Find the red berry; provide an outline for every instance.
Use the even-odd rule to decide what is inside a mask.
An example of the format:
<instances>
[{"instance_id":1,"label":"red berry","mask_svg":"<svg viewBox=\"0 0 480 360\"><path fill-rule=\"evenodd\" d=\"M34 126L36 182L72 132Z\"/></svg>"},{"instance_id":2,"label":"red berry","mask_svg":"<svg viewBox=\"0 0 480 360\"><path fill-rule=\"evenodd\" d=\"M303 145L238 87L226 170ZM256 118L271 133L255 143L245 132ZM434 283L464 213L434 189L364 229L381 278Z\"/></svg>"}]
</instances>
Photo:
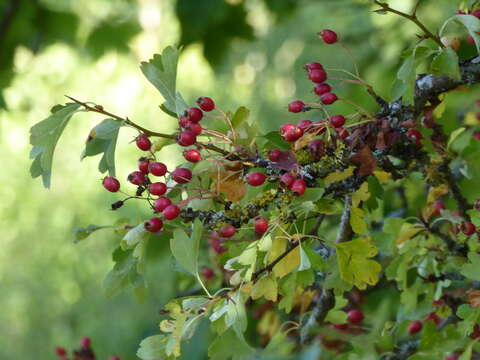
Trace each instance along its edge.
<instances>
[{"instance_id":1,"label":"red berry","mask_svg":"<svg viewBox=\"0 0 480 360\"><path fill-rule=\"evenodd\" d=\"M168 206L172 204L171 200L169 198L165 197L160 197L155 200L153 205L155 212L161 212Z\"/></svg>"},{"instance_id":2,"label":"red berry","mask_svg":"<svg viewBox=\"0 0 480 360\"><path fill-rule=\"evenodd\" d=\"M301 128L293 124L284 124L280 129L280 133L281 135L286 141L293 142L297 140L302 136L303 136L303 132Z\"/></svg>"},{"instance_id":3,"label":"red berry","mask_svg":"<svg viewBox=\"0 0 480 360\"><path fill-rule=\"evenodd\" d=\"M333 324L333 327L338 330L340 331L344 331L347 330L348 326L348 324L344 323L346 324Z\"/></svg>"},{"instance_id":4,"label":"red berry","mask_svg":"<svg viewBox=\"0 0 480 360\"><path fill-rule=\"evenodd\" d=\"M478 140L480 140L480 132L475 132L473 135L474 138Z\"/></svg>"},{"instance_id":5,"label":"red berry","mask_svg":"<svg viewBox=\"0 0 480 360\"><path fill-rule=\"evenodd\" d=\"M441 211L442 210L443 210L446 208L443 202L439 200L437 200L431 205L432 209L432 215L440 215Z\"/></svg>"},{"instance_id":6,"label":"red berry","mask_svg":"<svg viewBox=\"0 0 480 360\"><path fill-rule=\"evenodd\" d=\"M179 119L179 126L182 128L187 128L187 127L190 122L186 116L180 116Z\"/></svg>"},{"instance_id":7,"label":"red berry","mask_svg":"<svg viewBox=\"0 0 480 360\"><path fill-rule=\"evenodd\" d=\"M202 118L203 117L203 113L199 108L195 107L191 107L191 108L187 110L187 114L188 120L194 122L194 123L198 123Z\"/></svg>"},{"instance_id":8,"label":"red berry","mask_svg":"<svg viewBox=\"0 0 480 360\"><path fill-rule=\"evenodd\" d=\"M333 31L328 29L324 29L320 34L320 35L322 39L325 43L330 44L336 43L338 39L337 34Z\"/></svg>"},{"instance_id":9,"label":"red berry","mask_svg":"<svg viewBox=\"0 0 480 360\"><path fill-rule=\"evenodd\" d=\"M165 183L159 182L154 182L156 183L151 183L149 186L149 191L151 195L161 196L162 195L166 193L167 189L167 187Z\"/></svg>"},{"instance_id":10,"label":"red berry","mask_svg":"<svg viewBox=\"0 0 480 360\"><path fill-rule=\"evenodd\" d=\"M345 123L346 122L346 118L344 116L340 115L335 115L331 117L330 120L331 125L336 128L342 127Z\"/></svg>"},{"instance_id":11,"label":"red berry","mask_svg":"<svg viewBox=\"0 0 480 360\"><path fill-rule=\"evenodd\" d=\"M186 160L193 163L199 162L201 159L201 154L198 150L194 149L191 149L184 151L183 155Z\"/></svg>"},{"instance_id":12,"label":"red berry","mask_svg":"<svg viewBox=\"0 0 480 360\"><path fill-rule=\"evenodd\" d=\"M187 125L186 124L186 129L191 131L197 136L201 134L203 129L202 130L202 126L198 123L194 123L189 121Z\"/></svg>"},{"instance_id":13,"label":"red berry","mask_svg":"<svg viewBox=\"0 0 480 360\"><path fill-rule=\"evenodd\" d=\"M455 14L460 15L465 15L466 14L465 11L459 10L458 9L455 13Z\"/></svg>"},{"instance_id":14,"label":"red berry","mask_svg":"<svg viewBox=\"0 0 480 360\"><path fill-rule=\"evenodd\" d=\"M218 238L216 233L214 233L209 239L209 243L215 253L220 254L224 253L224 252L228 250L222 245L222 241Z\"/></svg>"},{"instance_id":15,"label":"red berry","mask_svg":"<svg viewBox=\"0 0 480 360\"><path fill-rule=\"evenodd\" d=\"M254 222L255 232L258 234L262 234L267 232L269 223L267 219L263 218L261 218Z\"/></svg>"},{"instance_id":16,"label":"red berry","mask_svg":"<svg viewBox=\"0 0 480 360\"><path fill-rule=\"evenodd\" d=\"M202 276L207 280L211 280L215 275L214 270L210 268L206 267L207 268L203 268L201 271Z\"/></svg>"},{"instance_id":17,"label":"red berry","mask_svg":"<svg viewBox=\"0 0 480 360\"><path fill-rule=\"evenodd\" d=\"M140 134L142 135L137 136L136 140L136 144L139 149L145 151L151 150L150 149L152 144L148 137L146 135Z\"/></svg>"},{"instance_id":18,"label":"red berry","mask_svg":"<svg viewBox=\"0 0 480 360\"><path fill-rule=\"evenodd\" d=\"M325 155L325 145L323 140L321 139L315 139L308 144L307 147L310 153L314 159L319 159Z\"/></svg>"},{"instance_id":19,"label":"red berry","mask_svg":"<svg viewBox=\"0 0 480 360\"><path fill-rule=\"evenodd\" d=\"M309 62L303 67L308 71L309 71L317 69L322 69L323 71L323 67L320 63L316 62Z\"/></svg>"},{"instance_id":20,"label":"red berry","mask_svg":"<svg viewBox=\"0 0 480 360\"><path fill-rule=\"evenodd\" d=\"M310 71L309 72L308 77L310 81L317 83L321 83L327 80L327 75L325 71L321 69L315 69Z\"/></svg>"},{"instance_id":21,"label":"red berry","mask_svg":"<svg viewBox=\"0 0 480 360\"><path fill-rule=\"evenodd\" d=\"M421 144L421 141L423 137L421 133L418 130L414 129L409 129L407 132L407 136L418 146L422 145Z\"/></svg>"},{"instance_id":22,"label":"red berry","mask_svg":"<svg viewBox=\"0 0 480 360\"><path fill-rule=\"evenodd\" d=\"M189 182L192 178L192 173L190 169L186 168L176 168L172 173L172 179L176 182L180 184L185 184Z\"/></svg>"},{"instance_id":23,"label":"red berry","mask_svg":"<svg viewBox=\"0 0 480 360\"><path fill-rule=\"evenodd\" d=\"M464 234L468 236L472 235L476 232L476 228L474 224L470 222L466 221L465 221L461 223L461 229Z\"/></svg>"},{"instance_id":24,"label":"red berry","mask_svg":"<svg viewBox=\"0 0 480 360\"><path fill-rule=\"evenodd\" d=\"M480 19L480 10L476 10L472 12L471 15L472 15Z\"/></svg>"},{"instance_id":25,"label":"red berry","mask_svg":"<svg viewBox=\"0 0 480 360\"><path fill-rule=\"evenodd\" d=\"M65 349L66 348L60 347L56 347L55 350L56 355L59 356L65 356L67 353Z\"/></svg>"},{"instance_id":26,"label":"red berry","mask_svg":"<svg viewBox=\"0 0 480 360\"><path fill-rule=\"evenodd\" d=\"M344 139L348 137L350 135L348 131L346 129L342 128L336 128L337 132L340 137L340 138Z\"/></svg>"},{"instance_id":27,"label":"red berry","mask_svg":"<svg viewBox=\"0 0 480 360\"><path fill-rule=\"evenodd\" d=\"M417 333L421 331L423 327L423 323L421 321L417 320L413 321L412 321L408 327L408 331L410 335L416 334Z\"/></svg>"},{"instance_id":28,"label":"red berry","mask_svg":"<svg viewBox=\"0 0 480 360\"><path fill-rule=\"evenodd\" d=\"M151 162L149 165L149 170L152 175L159 176L164 176L167 172L167 168L165 164L160 162Z\"/></svg>"},{"instance_id":29,"label":"red berry","mask_svg":"<svg viewBox=\"0 0 480 360\"><path fill-rule=\"evenodd\" d=\"M430 312L425 318L426 321L431 320L437 325L439 325L441 321L441 318L434 312Z\"/></svg>"},{"instance_id":30,"label":"red berry","mask_svg":"<svg viewBox=\"0 0 480 360\"><path fill-rule=\"evenodd\" d=\"M304 194L306 190L306 184L304 180L302 179L297 179L291 184L290 189L292 192L300 196Z\"/></svg>"},{"instance_id":31,"label":"red berry","mask_svg":"<svg viewBox=\"0 0 480 360\"><path fill-rule=\"evenodd\" d=\"M178 144L182 146L189 146L195 144L196 140L196 136L194 132L190 130L183 130L179 135L177 141Z\"/></svg>"},{"instance_id":32,"label":"red berry","mask_svg":"<svg viewBox=\"0 0 480 360\"><path fill-rule=\"evenodd\" d=\"M202 110L206 112L212 111L215 107L215 103L214 102L211 98L207 97L199 97L196 101L200 108Z\"/></svg>"},{"instance_id":33,"label":"red berry","mask_svg":"<svg viewBox=\"0 0 480 360\"><path fill-rule=\"evenodd\" d=\"M119 182L116 178L108 176L103 179L102 183L105 189L111 192L115 192L119 191L120 187L120 183Z\"/></svg>"},{"instance_id":34,"label":"red berry","mask_svg":"<svg viewBox=\"0 0 480 360\"><path fill-rule=\"evenodd\" d=\"M247 183L252 186L260 186L264 183L266 179L266 175L260 172L254 172L247 175Z\"/></svg>"},{"instance_id":35,"label":"red berry","mask_svg":"<svg viewBox=\"0 0 480 360\"><path fill-rule=\"evenodd\" d=\"M120 360L122 359L118 356L112 355L114 356L111 356L109 360Z\"/></svg>"},{"instance_id":36,"label":"red berry","mask_svg":"<svg viewBox=\"0 0 480 360\"><path fill-rule=\"evenodd\" d=\"M312 125L313 124L311 120L303 120L299 122L297 126L304 132L306 132L311 129Z\"/></svg>"},{"instance_id":37,"label":"red berry","mask_svg":"<svg viewBox=\"0 0 480 360\"><path fill-rule=\"evenodd\" d=\"M298 100L291 102L288 106L288 108L289 112L296 113L298 113L302 111L304 107L305 104L301 101L299 100Z\"/></svg>"},{"instance_id":38,"label":"red berry","mask_svg":"<svg viewBox=\"0 0 480 360\"><path fill-rule=\"evenodd\" d=\"M277 149L273 149L275 150L271 150L268 155L269 160L273 162L277 162L280 158L283 152Z\"/></svg>"},{"instance_id":39,"label":"red berry","mask_svg":"<svg viewBox=\"0 0 480 360\"><path fill-rule=\"evenodd\" d=\"M314 91L316 95L320 96L326 93L332 92L330 91L332 90L331 86L325 83L320 83L322 84L316 84L314 88Z\"/></svg>"},{"instance_id":40,"label":"red berry","mask_svg":"<svg viewBox=\"0 0 480 360\"><path fill-rule=\"evenodd\" d=\"M295 177L292 174L288 173L284 173L280 178L280 182L287 187L290 187L293 183L295 181Z\"/></svg>"},{"instance_id":41,"label":"red berry","mask_svg":"<svg viewBox=\"0 0 480 360\"><path fill-rule=\"evenodd\" d=\"M179 216L180 212L180 208L176 205L174 204L170 204L172 205L168 205L162 212L163 215L165 219L170 220L174 219Z\"/></svg>"},{"instance_id":42,"label":"red berry","mask_svg":"<svg viewBox=\"0 0 480 360\"><path fill-rule=\"evenodd\" d=\"M320 98L321 102L325 105L329 105L333 103L338 100L336 94L329 92L321 95Z\"/></svg>"},{"instance_id":43,"label":"red berry","mask_svg":"<svg viewBox=\"0 0 480 360\"><path fill-rule=\"evenodd\" d=\"M358 310L350 310L347 315L348 317L348 322L352 324L355 324L360 323L364 320L364 316L362 312Z\"/></svg>"},{"instance_id":44,"label":"red berry","mask_svg":"<svg viewBox=\"0 0 480 360\"><path fill-rule=\"evenodd\" d=\"M84 337L81 339L80 346L82 347L89 348L91 345L91 339L88 337Z\"/></svg>"},{"instance_id":45,"label":"red berry","mask_svg":"<svg viewBox=\"0 0 480 360\"><path fill-rule=\"evenodd\" d=\"M229 238L235 235L236 231L236 229L234 226L230 225L225 225L219 229L218 233L221 237L228 238Z\"/></svg>"},{"instance_id":46,"label":"red berry","mask_svg":"<svg viewBox=\"0 0 480 360\"><path fill-rule=\"evenodd\" d=\"M470 45L474 45L475 43L475 39L470 35L469 34L466 38L466 40Z\"/></svg>"},{"instance_id":47,"label":"red berry","mask_svg":"<svg viewBox=\"0 0 480 360\"><path fill-rule=\"evenodd\" d=\"M128 181L135 185L140 185L144 183L146 179L144 173L143 173L140 171L134 171L128 175Z\"/></svg>"},{"instance_id":48,"label":"red berry","mask_svg":"<svg viewBox=\"0 0 480 360\"><path fill-rule=\"evenodd\" d=\"M148 171L149 163L150 163L149 159L145 158L140 158L138 162L138 168L142 173L147 174L148 174L149 170Z\"/></svg>"},{"instance_id":49,"label":"red berry","mask_svg":"<svg viewBox=\"0 0 480 360\"><path fill-rule=\"evenodd\" d=\"M458 360L459 358L459 356L455 354L449 354L451 355L447 355L444 359L445 360Z\"/></svg>"},{"instance_id":50,"label":"red berry","mask_svg":"<svg viewBox=\"0 0 480 360\"><path fill-rule=\"evenodd\" d=\"M160 231L163 226L163 221L159 218L152 218L144 222L144 226L145 230L154 233Z\"/></svg>"}]
</instances>

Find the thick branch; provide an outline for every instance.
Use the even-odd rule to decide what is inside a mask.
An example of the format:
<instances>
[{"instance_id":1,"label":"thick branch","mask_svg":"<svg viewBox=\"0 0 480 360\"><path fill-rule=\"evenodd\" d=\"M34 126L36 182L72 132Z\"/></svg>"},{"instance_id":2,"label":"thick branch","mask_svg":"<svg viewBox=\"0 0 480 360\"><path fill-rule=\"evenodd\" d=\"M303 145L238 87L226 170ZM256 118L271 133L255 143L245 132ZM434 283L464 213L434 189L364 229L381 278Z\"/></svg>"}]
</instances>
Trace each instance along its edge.
<instances>
[{"instance_id":1,"label":"thick branch","mask_svg":"<svg viewBox=\"0 0 480 360\"><path fill-rule=\"evenodd\" d=\"M344 242L349 240L352 234L352 230L350 224L351 210L351 206L352 202L351 195L346 195L345 198L344 209L341 217L340 226L336 239L336 243Z\"/></svg>"}]
</instances>

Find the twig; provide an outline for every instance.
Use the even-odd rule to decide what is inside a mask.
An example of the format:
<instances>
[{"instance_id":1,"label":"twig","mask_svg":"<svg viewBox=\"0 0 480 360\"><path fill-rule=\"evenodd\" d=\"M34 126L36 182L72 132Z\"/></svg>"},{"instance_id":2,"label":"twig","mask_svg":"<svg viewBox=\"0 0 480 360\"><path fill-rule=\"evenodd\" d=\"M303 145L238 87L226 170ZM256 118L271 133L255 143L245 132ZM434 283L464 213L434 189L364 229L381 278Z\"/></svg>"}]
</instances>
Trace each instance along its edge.
<instances>
[{"instance_id":1,"label":"twig","mask_svg":"<svg viewBox=\"0 0 480 360\"><path fill-rule=\"evenodd\" d=\"M351 195L346 195L345 198L344 209L341 218L339 231L338 231L336 239L336 243L339 243L344 242L349 240L352 234L352 229L351 231L350 223L351 209L350 209L352 202Z\"/></svg>"},{"instance_id":2,"label":"twig","mask_svg":"<svg viewBox=\"0 0 480 360\"><path fill-rule=\"evenodd\" d=\"M328 290L323 287L320 297L314 302L314 306L312 312L304 326L301 328L300 335L300 340L301 344L307 344L310 340L310 333L312 328L315 324L323 322L327 314L335 305L335 298L332 290Z\"/></svg>"}]
</instances>

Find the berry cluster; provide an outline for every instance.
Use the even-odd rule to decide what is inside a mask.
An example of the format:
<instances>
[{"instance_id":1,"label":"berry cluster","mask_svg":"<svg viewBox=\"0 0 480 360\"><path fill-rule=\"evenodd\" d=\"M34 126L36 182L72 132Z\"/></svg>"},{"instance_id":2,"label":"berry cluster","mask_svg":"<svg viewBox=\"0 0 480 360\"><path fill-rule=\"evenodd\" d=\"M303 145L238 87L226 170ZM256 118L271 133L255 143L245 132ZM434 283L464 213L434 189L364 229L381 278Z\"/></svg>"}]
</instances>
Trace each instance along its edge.
<instances>
[{"instance_id":1,"label":"berry cluster","mask_svg":"<svg viewBox=\"0 0 480 360\"><path fill-rule=\"evenodd\" d=\"M91 339L88 337L83 337L80 342L80 348L76 350L72 351L72 355L69 358L67 350L63 347L57 346L55 349L55 353L59 360L97 360L91 344ZM120 356L112 355L108 360L121 360Z\"/></svg>"}]
</instances>

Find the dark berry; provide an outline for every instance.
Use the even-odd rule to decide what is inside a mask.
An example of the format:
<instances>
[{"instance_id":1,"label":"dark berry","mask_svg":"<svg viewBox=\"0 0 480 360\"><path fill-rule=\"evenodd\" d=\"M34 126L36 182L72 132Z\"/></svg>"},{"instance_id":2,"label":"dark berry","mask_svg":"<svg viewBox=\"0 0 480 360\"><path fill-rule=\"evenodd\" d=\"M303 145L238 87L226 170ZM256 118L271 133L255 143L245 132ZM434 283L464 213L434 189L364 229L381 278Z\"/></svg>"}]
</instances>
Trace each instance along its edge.
<instances>
[{"instance_id":1,"label":"dark berry","mask_svg":"<svg viewBox=\"0 0 480 360\"><path fill-rule=\"evenodd\" d=\"M59 356L65 356L67 353L65 348L61 347L56 347L55 350L56 355Z\"/></svg>"},{"instance_id":2,"label":"dark berry","mask_svg":"<svg viewBox=\"0 0 480 360\"><path fill-rule=\"evenodd\" d=\"M137 136L136 140L136 144L139 149L145 151L151 150L150 149L152 144L148 137L146 135L140 134L142 135Z\"/></svg>"},{"instance_id":3,"label":"dark berry","mask_svg":"<svg viewBox=\"0 0 480 360\"><path fill-rule=\"evenodd\" d=\"M89 348L91 345L91 339L88 337L83 337L80 342L80 346L82 347Z\"/></svg>"},{"instance_id":4,"label":"dark berry","mask_svg":"<svg viewBox=\"0 0 480 360\"><path fill-rule=\"evenodd\" d=\"M350 310L347 315L348 318L348 322L352 324L356 324L360 323L364 320L364 316L362 312L358 310Z\"/></svg>"},{"instance_id":5,"label":"dark berry","mask_svg":"<svg viewBox=\"0 0 480 360\"><path fill-rule=\"evenodd\" d=\"M210 268L206 267L207 268L203 268L201 271L202 276L207 280L212 280L215 275L214 270Z\"/></svg>"},{"instance_id":6,"label":"dark berry","mask_svg":"<svg viewBox=\"0 0 480 360\"><path fill-rule=\"evenodd\" d=\"M333 324L333 327L338 330L340 331L344 331L348 329L348 324Z\"/></svg>"},{"instance_id":7,"label":"dark berry","mask_svg":"<svg viewBox=\"0 0 480 360\"><path fill-rule=\"evenodd\" d=\"M327 80L327 75L325 71L321 69L315 69L310 71L309 72L308 77L310 81L314 82L315 83L321 83Z\"/></svg>"},{"instance_id":8,"label":"dark berry","mask_svg":"<svg viewBox=\"0 0 480 360\"><path fill-rule=\"evenodd\" d=\"M475 233L476 232L476 228L474 224L470 222L466 221L465 221L461 223L461 229L464 234L468 236L469 236Z\"/></svg>"},{"instance_id":9,"label":"dark berry","mask_svg":"<svg viewBox=\"0 0 480 360\"><path fill-rule=\"evenodd\" d=\"M325 83L320 83L322 84L316 84L314 88L314 91L316 95L320 96L326 93L332 92L330 91L332 90L331 86Z\"/></svg>"},{"instance_id":10,"label":"dark berry","mask_svg":"<svg viewBox=\"0 0 480 360\"><path fill-rule=\"evenodd\" d=\"M340 137L340 138L345 139L350 135L348 131L346 129L342 128L336 128L337 132Z\"/></svg>"},{"instance_id":11,"label":"dark berry","mask_svg":"<svg viewBox=\"0 0 480 360\"><path fill-rule=\"evenodd\" d=\"M480 19L480 10L476 10L472 12L471 15L472 15Z\"/></svg>"},{"instance_id":12,"label":"dark berry","mask_svg":"<svg viewBox=\"0 0 480 360\"><path fill-rule=\"evenodd\" d=\"M345 123L346 122L346 118L344 116L340 115L335 115L331 117L330 120L331 125L336 128L342 127Z\"/></svg>"},{"instance_id":13,"label":"dark berry","mask_svg":"<svg viewBox=\"0 0 480 360\"><path fill-rule=\"evenodd\" d=\"M437 326L438 325L441 323L441 318L434 312L430 312L425 318L426 321L430 320L434 322Z\"/></svg>"},{"instance_id":14,"label":"dark berry","mask_svg":"<svg viewBox=\"0 0 480 360\"><path fill-rule=\"evenodd\" d=\"M267 219L263 218L261 218L254 222L255 231L256 233L261 234L265 233L268 231L268 227L269 223Z\"/></svg>"},{"instance_id":15,"label":"dark berry","mask_svg":"<svg viewBox=\"0 0 480 360\"><path fill-rule=\"evenodd\" d=\"M201 159L201 154L198 150L194 149L191 149L184 151L183 155L186 160L193 163L199 162Z\"/></svg>"},{"instance_id":16,"label":"dark berry","mask_svg":"<svg viewBox=\"0 0 480 360\"><path fill-rule=\"evenodd\" d=\"M170 220L174 219L179 216L180 212L180 208L176 205L174 204L170 204L172 205L168 205L162 212L163 215L165 219Z\"/></svg>"},{"instance_id":17,"label":"dark berry","mask_svg":"<svg viewBox=\"0 0 480 360\"><path fill-rule=\"evenodd\" d=\"M179 119L179 126L182 128L187 128L187 127L190 122L186 116L180 116Z\"/></svg>"},{"instance_id":18,"label":"dark berry","mask_svg":"<svg viewBox=\"0 0 480 360\"><path fill-rule=\"evenodd\" d=\"M306 190L306 184L304 180L302 179L297 179L291 184L290 189L291 191L296 194L300 196L304 194Z\"/></svg>"},{"instance_id":19,"label":"dark berry","mask_svg":"<svg viewBox=\"0 0 480 360\"><path fill-rule=\"evenodd\" d=\"M295 180L295 178L292 174L288 173L284 173L280 178L280 182L287 187L290 187Z\"/></svg>"},{"instance_id":20,"label":"dark berry","mask_svg":"<svg viewBox=\"0 0 480 360\"><path fill-rule=\"evenodd\" d=\"M152 218L144 222L144 226L145 230L154 233L160 231L163 226L163 221L159 218Z\"/></svg>"},{"instance_id":21,"label":"dark berry","mask_svg":"<svg viewBox=\"0 0 480 360\"><path fill-rule=\"evenodd\" d=\"M325 43L330 44L336 43L338 39L337 34L333 31L328 29L324 29L320 34L320 35L322 39Z\"/></svg>"},{"instance_id":22,"label":"dark berry","mask_svg":"<svg viewBox=\"0 0 480 360\"><path fill-rule=\"evenodd\" d=\"M140 171L134 171L128 175L128 181L135 185L139 185L144 183L146 179L144 173Z\"/></svg>"},{"instance_id":23,"label":"dark berry","mask_svg":"<svg viewBox=\"0 0 480 360\"><path fill-rule=\"evenodd\" d=\"M222 241L217 237L219 235L215 235L215 237L212 233L212 237L209 238L209 244L216 254L221 254L228 250L227 249L222 245Z\"/></svg>"},{"instance_id":24,"label":"dark berry","mask_svg":"<svg viewBox=\"0 0 480 360\"><path fill-rule=\"evenodd\" d=\"M277 149L273 149L275 150L271 150L268 155L269 160L273 162L277 162L280 158L283 152Z\"/></svg>"},{"instance_id":25,"label":"dark berry","mask_svg":"<svg viewBox=\"0 0 480 360\"><path fill-rule=\"evenodd\" d=\"M323 140L321 139L316 139L312 141L307 145L308 149L313 158L317 160L324 156L325 154L325 145Z\"/></svg>"},{"instance_id":26,"label":"dark berry","mask_svg":"<svg viewBox=\"0 0 480 360\"><path fill-rule=\"evenodd\" d=\"M155 200L153 205L155 212L161 212L168 206L172 204L171 200L169 198L165 197L160 197Z\"/></svg>"},{"instance_id":27,"label":"dark berry","mask_svg":"<svg viewBox=\"0 0 480 360\"><path fill-rule=\"evenodd\" d=\"M196 140L196 136L194 132L190 130L183 130L179 135L177 141L178 144L182 146L189 146L195 144Z\"/></svg>"},{"instance_id":28,"label":"dark berry","mask_svg":"<svg viewBox=\"0 0 480 360\"><path fill-rule=\"evenodd\" d=\"M221 227L218 232L219 236L226 238L229 238L235 235L236 231L236 229L234 226L230 225L226 225L222 227Z\"/></svg>"},{"instance_id":29,"label":"dark berry","mask_svg":"<svg viewBox=\"0 0 480 360\"><path fill-rule=\"evenodd\" d=\"M407 136L418 146L422 145L421 144L421 141L423 138L422 134L417 130L415 129L409 129L407 132Z\"/></svg>"},{"instance_id":30,"label":"dark berry","mask_svg":"<svg viewBox=\"0 0 480 360\"><path fill-rule=\"evenodd\" d=\"M191 108L187 110L187 114L188 120L194 122L194 123L198 123L202 118L203 117L203 113L199 108L195 107L191 107Z\"/></svg>"},{"instance_id":31,"label":"dark berry","mask_svg":"<svg viewBox=\"0 0 480 360\"><path fill-rule=\"evenodd\" d=\"M474 138L478 140L480 140L480 132L475 132L473 135Z\"/></svg>"},{"instance_id":32,"label":"dark berry","mask_svg":"<svg viewBox=\"0 0 480 360\"><path fill-rule=\"evenodd\" d=\"M211 98L207 97L199 97L196 101L200 108L202 110L206 112L212 111L215 107L215 103L214 102Z\"/></svg>"},{"instance_id":33,"label":"dark berry","mask_svg":"<svg viewBox=\"0 0 480 360\"><path fill-rule=\"evenodd\" d=\"M317 69L322 69L323 71L323 67L320 63L316 62L309 62L303 67L308 71L309 71Z\"/></svg>"},{"instance_id":34,"label":"dark berry","mask_svg":"<svg viewBox=\"0 0 480 360\"><path fill-rule=\"evenodd\" d=\"M120 183L119 182L116 178L108 176L104 178L102 183L105 189L111 192L115 192L119 191L120 187Z\"/></svg>"},{"instance_id":35,"label":"dark berry","mask_svg":"<svg viewBox=\"0 0 480 360\"><path fill-rule=\"evenodd\" d=\"M189 182L192 178L192 173L190 169L186 168L176 168L172 173L172 179L176 182L180 184L185 184Z\"/></svg>"},{"instance_id":36,"label":"dark berry","mask_svg":"<svg viewBox=\"0 0 480 360\"><path fill-rule=\"evenodd\" d=\"M147 174L148 174L149 170L148 169L150 161L146 158L140 158L138 162L138 168L142 173Z\"/></svg>"},{"instance_id":37,"label":"dark berry","mask_svg":"<svg viewBox=\"0 0 480 360\"><path fill-rule=\"evenodd\" d=\"M421 331L423 327L423 323L421 321L417 320L413 321L409 324L408 329L409 334L412 335L417 333Z\"/></svg>"},{"instance_id":38,"label":"dark berry","mask_svg":"<svg viewBox=\"0 0 480 360\"><path fill-rule=\"evenodd\" d=\"M149 186L149 191L151 195L160 196L166 193L167 189L167 187L165 183L161 182L154 182L156 183L151 183Z\"/></svg>"},{"instance_id":39,"label":"dark berry","mask_svg":"<svg viewBox=\"0 0 480 360\"><path fill-rule=\"evenodd\" d=\"M297 126L304 132L306 132L311 129L312 125L313 124L311 120L303 120L299 122Z\"/></svg>"},{"instance_id":40,"label":"dark berry","mask_svg":"<svg viewBox=\"0 0 480 360\"><path fill-rule=\"evenodd\" d=\"M247 183L252 186L260 186L264 183L266 179L266 175L260 172L254 172L247 175Z\"/></svg>"},{"instance_id":41,"label":"dark berry","mask_svg":"<svg viewBox=\"0 0 480 360\"><path fill-rule=\"evenodd\" d=\"M431 205L432 209L432 215L440 215L441 211L442 210L443 210L446 208L443 202L439 200L437 200Z\"/></svg>"},{"instance_id":42,"label":"dark berry","mask_svg":"<svg viewBox=\"0 0 480 360\"><path fill-rule=\"evenodd\" d=\"M321 95L320 98L321 102L325 105L329 105L334 103L334 102L338 100L336 94L329 92Z\"/></svg>"},{"instance_id":43,"label":"dark berry","mask_svg":"<svg viewBox=\"0 0 480 360\"><path fill-rule=\"evenodd\" d=\"M191 131L197 136L201 134L203 129L202 130L202 126L198 123L194 123L189 121L186 127L186 129Z\"/></svg>"},{"instance_id":44,"label":"dark berry","mask_svg":"<svg viewBox=\"0 0 480 360\"><path fill-rule=\"evenodd\" d=\"M447 355L444 359L445 360L458 360L459 358L459 356L455 354L449 354L451 355Z\"/></svg>"},{"instance_id":45,"label":"dark berry","mask_svg":"<svg viewBox=\"0 0 480 360\"><path fill-rule=\"evenodd\" d=\"M299 100L298 100L291 102L288 106L288 108L289 112L296 113L298 113L302 111L304 107L305 104L301 101Z\"/></svg>"},{"instance_id":46,"label":"dark berry","mask_svg":"<svg viewBox=\"0 0 480 360\"><path fill-rule=\"evenodd\" d=\"M160 162L150 162L149 167L149 171L152 175L159 176L164 176L167 172L167 168L165 164Z\"/></svg>"}]
</instances>

